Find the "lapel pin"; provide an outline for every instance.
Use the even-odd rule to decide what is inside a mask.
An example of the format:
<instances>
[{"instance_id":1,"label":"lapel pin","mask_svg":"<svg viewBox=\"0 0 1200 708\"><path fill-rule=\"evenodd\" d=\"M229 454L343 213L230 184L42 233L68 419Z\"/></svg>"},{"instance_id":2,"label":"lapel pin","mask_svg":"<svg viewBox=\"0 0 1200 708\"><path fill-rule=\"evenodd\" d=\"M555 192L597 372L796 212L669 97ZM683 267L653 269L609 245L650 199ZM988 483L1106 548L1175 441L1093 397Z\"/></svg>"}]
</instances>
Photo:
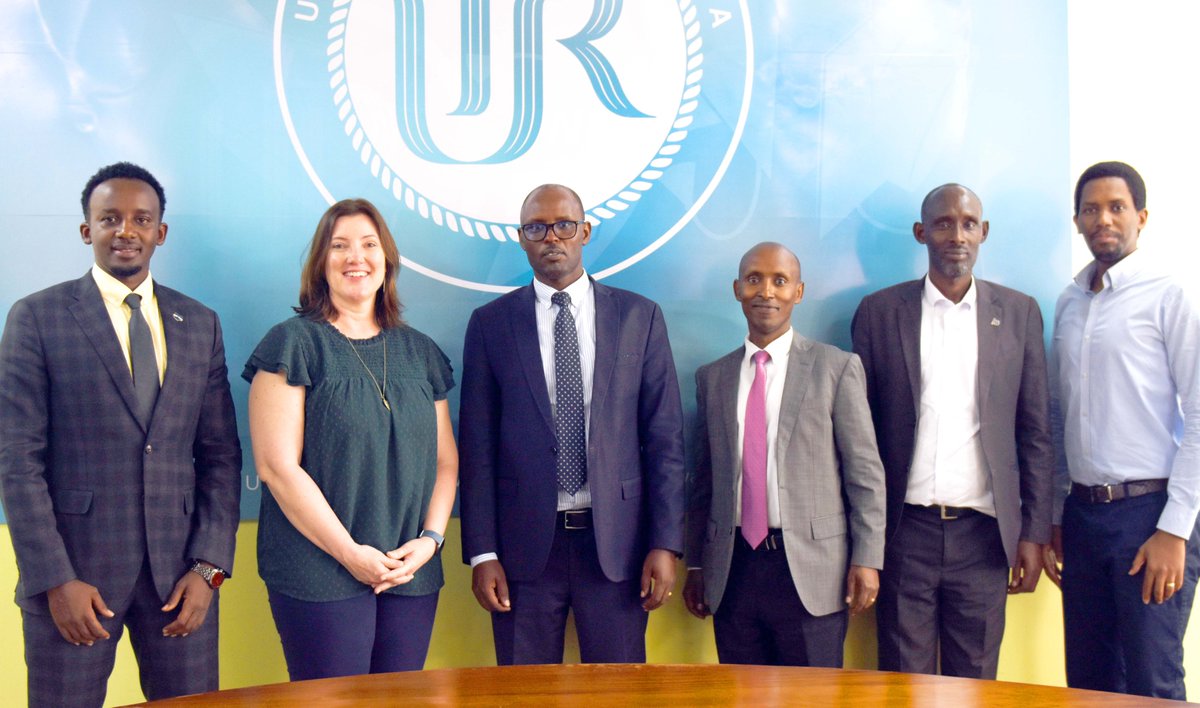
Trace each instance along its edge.
<instances>
[{"instance_id":1,"label":"lapel pin","mask_svg":"<svg viewBox=\"0 0 1200 708\"><path fill-rule=\"evenodd\" d=\"M993 318L991 321L991 326L996 327L1000 326L1001 322L998 318Z\"/></svg>"},{"instance_id":2,"label":"lapel pin","mask_svg":"<svg viewBox=\"0 0 1200 708\"><path fill-rule=\"evenodd\" d=\"M175 321L180 322L184 321L182 316L177 313L172 313L172 317ZM998 324L998 321L993 320L993 324Z\"/></svg>"}]
</instances>

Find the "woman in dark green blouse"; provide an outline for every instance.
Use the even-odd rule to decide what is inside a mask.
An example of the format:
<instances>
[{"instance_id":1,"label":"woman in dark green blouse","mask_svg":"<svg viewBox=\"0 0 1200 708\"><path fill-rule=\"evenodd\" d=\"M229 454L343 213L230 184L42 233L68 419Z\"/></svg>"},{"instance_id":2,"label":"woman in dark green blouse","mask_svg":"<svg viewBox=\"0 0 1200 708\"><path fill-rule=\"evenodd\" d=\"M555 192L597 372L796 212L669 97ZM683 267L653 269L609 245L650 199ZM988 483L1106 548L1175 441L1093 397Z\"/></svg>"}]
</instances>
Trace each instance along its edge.
<instances>
[{"instance_id":1,"label":"woman in dark green blouse","mask_svg":"<svg viewBox=\"0 0 1200 708\"><path fill-rule=\"evenodd\" d=\"M448 360L432 340L403 323L395 285L400 259L393 239L377 209L364 199L338 201L323 215L312 240L302 277L298 315L273 327L251 355L242 376L250 381L250 425L257 473L264 484L259 523L258 560L292 680L420 669L425 662L442 576L439 552L455 496L458 462L445 393L455 384Z\"/></svg>"}]
</instances>

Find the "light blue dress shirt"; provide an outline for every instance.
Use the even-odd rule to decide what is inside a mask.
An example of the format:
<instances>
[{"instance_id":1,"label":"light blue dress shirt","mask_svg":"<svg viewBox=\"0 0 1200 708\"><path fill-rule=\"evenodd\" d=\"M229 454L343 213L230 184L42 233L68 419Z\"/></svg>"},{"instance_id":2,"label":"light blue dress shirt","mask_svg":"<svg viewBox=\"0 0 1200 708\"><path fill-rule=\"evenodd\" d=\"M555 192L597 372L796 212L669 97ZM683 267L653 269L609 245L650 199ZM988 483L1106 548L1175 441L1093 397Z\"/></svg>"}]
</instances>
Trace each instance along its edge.
<instances>
[{"instance_id":1,"label":"light blue dress shirt","mask_svg":"<svg viewBox=\"0 0 1200 708\"><path fill-rule=\"evenodd\" d=\"M1137 250L1107 270L1102 277L1103 289L1093 294L1090 287L1095 261L1080 272L1059 298L1056 309L1051 368L1055 436L1060 436L1054 523L1061 524L1062 505L1071 481L1086 485L1114 484L1139 479L1169 478L1168 501L1156 526L1161 530L1188 539L1200 510L1200 310L1178 282L1157 269Z\"/></svg>"}]
</instances>

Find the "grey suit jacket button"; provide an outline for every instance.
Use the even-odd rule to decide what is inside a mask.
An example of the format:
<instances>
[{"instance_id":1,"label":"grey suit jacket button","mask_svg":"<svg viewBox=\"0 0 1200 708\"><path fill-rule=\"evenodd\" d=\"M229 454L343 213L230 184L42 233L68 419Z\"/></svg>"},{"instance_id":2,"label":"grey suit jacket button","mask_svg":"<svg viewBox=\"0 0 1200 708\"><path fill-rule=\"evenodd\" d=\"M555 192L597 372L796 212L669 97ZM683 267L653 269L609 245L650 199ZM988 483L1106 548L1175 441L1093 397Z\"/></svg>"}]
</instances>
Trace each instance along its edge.
<instances>
[{"instance_id":1,"label":"grey suit jacket button","mask_svg":"<svg viewBox=\"0 0 1200 708\"><path fill-rule=\"evenodd\" d=\"M153 450L152 445L148 444L144 447L144 452L147 456L151 454Z\"/></svg>"}]
</instances>

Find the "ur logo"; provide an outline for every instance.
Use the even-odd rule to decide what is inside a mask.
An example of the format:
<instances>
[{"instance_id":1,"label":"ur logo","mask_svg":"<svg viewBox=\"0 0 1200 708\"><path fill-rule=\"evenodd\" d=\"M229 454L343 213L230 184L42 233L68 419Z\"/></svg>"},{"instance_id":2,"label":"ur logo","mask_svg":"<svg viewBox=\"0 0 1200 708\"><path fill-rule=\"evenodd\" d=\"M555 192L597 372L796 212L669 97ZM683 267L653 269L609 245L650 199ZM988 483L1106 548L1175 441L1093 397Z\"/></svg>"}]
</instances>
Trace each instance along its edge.
<instances>
[{"instance_id":1,"label":"ur logo","mask_svg":"<svg viewBox=\"0 0 1200 708\"><path fill-rule=\"evenodd\" d=\"M503 291L530 280L529 266L518 244L517 222L521 200L536 184L563 183L579 192L594 234L583 256L589 272L601 279L639 262L684 229L720 183L738 145L749 107L753 49L746 0L279 0L275 19L274 60L277 94L284 123L299 161L325 201L364 196L380 207L398 241L405 266L445 282L477 290Z\"/></svg>"}]
</instances>

